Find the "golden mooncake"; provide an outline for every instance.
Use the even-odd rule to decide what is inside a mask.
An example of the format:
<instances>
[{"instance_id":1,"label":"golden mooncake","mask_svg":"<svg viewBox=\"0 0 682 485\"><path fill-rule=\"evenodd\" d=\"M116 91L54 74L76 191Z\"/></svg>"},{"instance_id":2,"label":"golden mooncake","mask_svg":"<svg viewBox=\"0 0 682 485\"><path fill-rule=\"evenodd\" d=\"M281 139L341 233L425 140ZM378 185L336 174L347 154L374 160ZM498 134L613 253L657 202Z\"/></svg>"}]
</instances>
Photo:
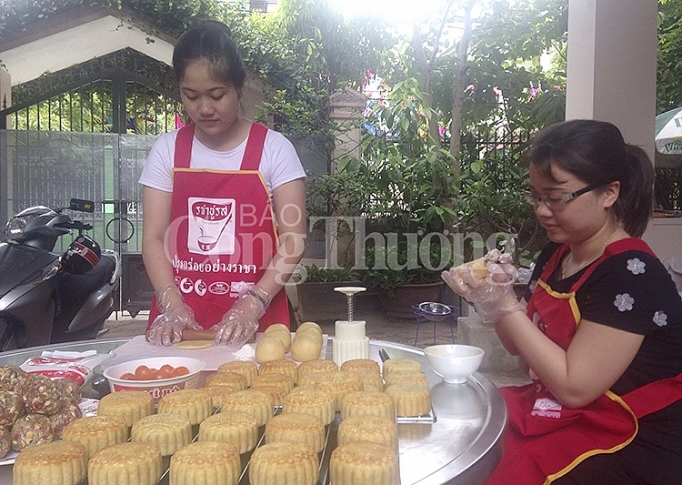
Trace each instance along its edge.
<instances>
[{"instance_id":1,"label":"golden mooncake","mask_svg":"<svg viewBox=\"0 0 682 485\"><path fill-rule=\"evenodd\" d=\"M333 360L323 359L313 359L301 363L298 367L299 378L308 374L311 374L319 372L331 371L335 371L339 370L337 364Z\"/></svg>"},{"instance_id":2,"label":"golden mooncake","mask_svg":"<svg viewBox=\"0 0 682 485\"><path fill-rule=\"evenodd\" d=\"M412 372L422 372L422 368L420 363L415 360L406 358L392 358L383 362L383 369L382 373L385 380L391 373L396 372L403 372L407 371Z\"/></svg>"},{"instance_id":3,"label":"golden mooncake","mask_svg":"<svg viewBox=\"0 0 682 485\"><path fill-rule=\"evenodd\" d=\"M260 374L252 380L252 388L260 386L269 385L280 387L288 393L294 388L294 381L290 374L274 373L268 373L264 374Z\"/></svg>"},{"instance_id":4,"label":"golden mooncake","mask_svg":"<svg viewBox=\"0 0 682 485\"><path fill-rule=\"evenodd\" d=\"M88 485L157 485L162 473L162 456L157 447L149 443L137 442L124 442L107 447L97 452L88 462Z\"/></svg>"},{"instance_id":5,"label":"golden mooncake","mask_svg":"<svg viewBox=\"0 0 682 485\"><path fill-rule=\"evenodd\" d=\"M428 414L431 410L431 406L430 393L429 389L420 384L408 383L399 383L386 387L384 392L389 395L393 399L396 410L398 416L418 416Z\"/></svg>"},{"instance_id":6,"label":"golden mooncake","mask_svg":"<svg viewBox=\"0 0 682 485\"><path fill-rule=\"evenodd\" d=\"M266 443L271 443L279 441L288 441L307 444L311 446L315 452L320 452L324 449L325 433L325 428L320 418L309 414L299 413L282 413L269 420L265 427L265 439Z\"/></svg>"},{"instance_id":7,"label":"golden mooncake","mask_svg":"<svg viewBox=\"0 0 682 485\"><path fill-rule=\"evenodd\" d=\"M158 406L158 414L170 413L182 416L188 419L191 425L197 425L213 413L212 398L206 389L202 388L199 389L184 389L168 394L160 399Z\"/></svg>"},{"instance_id":8,"label":"golden mooncake","mask_svg":"<svg viewBox=\"0 0 682 485\"><path fill-rule=\"evenodd\" d=\"M355 441L367 441L384 444L395 450L398 450L398 442L397 427L395 420L387 418L383 416L365 415L356 415L343 420L339 426L337 436L337 443L340 445Z\"/></svg>"},{"instance_id":9,"label":"golden mooncake","mask_svg":"<svg viewBox=\"0 0 682 485\"><path fill-rule=\"evenodd\" d=\"M134 423L143 417L150 415L154 413L154 401L151 395L145 391L121 391L117 392L113 392L100 399L97 410L97 415L118 415L124 418L128 427L132 427Z\"/></svg>"},{"instance_id":10,"label":"golden mooncake","mask_svg":"<svg viewBox=\"0 0 682 485\"><path fill-rule=\"evenodd\" d=\"M284 396L282 403L282 413L292 412L309 414L319 417L324 425L330 424L335 418L334 400L332 396L326 392L313 389L297 389Z\"/></svg>"},{"instance_id":11,"label":"golden mooncake","mask_svg":"<svg viewBox=\"0 0 682 485\"><path fill-rule=\"evenodd\" d=\"M344 361L341 366L341 370L356 371L373 371L380 374L380 368L379 363L371 359L349 359L351 360Z\"/></svg>"},{"instance_id":12,"label":"golden mooncake","mask_svg":"<svg viewBox=\"0 0 682 485\"><path fill-rule=\"evenodd\" d=\"M372 415L385 417L391 420L395 420L396 410L394 402L391 396L382 392L376 391L357 391L344 396L342 400L341 417L344 420L352 416L359 415Z\"/></svg>"},{"instance_id":13,"label":"golden mooncake","mask_svg":"<svg viewBox=\"0 0 682 485\"><path fill-rule=\"evenodd\" d=\"M275 442L261 445L252 453L249 469L249 485L295 484L300 485L315 485L319 477L319 463L318 454L308 445L302 443L284 442Z\"/></svg>"},{"instance_id":14,"label":"golden mooncake","mask_svg":"<svg viewBox=\"0 0 682 485\"><path fill-rule=\"evenodd\" d=\"M217 372L232 372L241 374L245 376L247 380L247 387L250 387L253 379L258 373L258 366L255 362L251 361L231 361L223 364L218 367Z\"/></svg>"},{"instance_id":15,"label":"golden mooncake","mask_svg":"<svg viewBox=\"0 0 682 485\"><path fill-rule=\"evenodd\" d=\"M270 385L254 385L251 389L257 390L263 392L270 394L273 398L275 406L281 406L283 398L288 392L284 388L280 386Z\"/></svg>"},{"instance_id":16,"label":"golden mooncake","mask_svg":"<svg viewBox=\"0 0 682 485\"><path fill-rule=\"evenodd\" d=\"M131 430L131 441L137 441L150 443L158 447L163 456L170 456L178 450L192 441L192 429L189 420L185 417L175 414L166 413L148 416L143 418L134 424Z\"/></svg>"},{"instance_id":17,"label":"golden mooncake","mask_svg":"<svg viewBox=\"0 0 682 485\"><path fill-rule=\"evenodd\" d=\"M272 373L289 375L292 379L293 383L296 384L298 379L298 365L295 361L287 359L282 359L278 360L263 362L258 369L258 375L261 376L267 374L272 374Z\"/></svg>"},{"instance_id":18,"label":"golden mooncake","mask_svg":"<svg viewBox=\"0 0 682 485\"><path fill-rule=\"evenodd\" d=\"M88 459L100 450L109 446L119 443L125 442L128 438L129 430L124 418L120 415L103 416L99 415L95 416L84 417L73 421L64 428L62 434L63 441L77 442L83 445L86 450L86 455Z\"/></svg>"},{"instance_id":19,"label":"golden mooncake","mask_svg":"<svg viewBox=\"0 0 682 485\"><path fill-rule=\"evenodd\" d=\"M255 417L251 414L243 412L231 412L227 413L219 413L211 416L202 422L199 426L198 441L216 441L234 444L240 454L250 451L256 446L258 439L258 423Z\"/></svg>"},{"instance_id":20,"label":"golden mooncake","mask_svg":"<svg viewBox=\"0 0 682 485\"><path fill-rule=\"evenodd\" d=\"M253 389L246 390L237 392L225 397L221 409L221 413L243 412L251 415L256 418L259 426L264 425L274 414L274 399L270 394Z\"/></svg>"},{"instance_id":21,"label":"golden mooncake","mask_svg":"<svg viewBox=\"0 0 682 485\"><path fill-rule=\"evenodd\" d=\"M53 485L81 485L85 483L87 474L87 453L85 448L81 443L64 441L56 441L26 448L17 456L12 472L14 485L34 485L38 484Z\"/></svg>"},{"instance_id":22,"label":"golden mooncake","mask_svg":"<svg viewBox=\"0 0 682 485\"><path fill-rule=\"evenodd\" d=\"M225 386L235 391L243 390L247 388L247 379L245 375L234 372L228 372L216 372L208 376L205 380L204 387L221 386Z\"/></svg>"},{"instance_id":23,"label":"golden mooncake","mask_svg":"<svg viewBox=\"0 0 682 485\"><path fill-rule=\"evenodd\" d=\"M241 473L241 462L239 452L233 444L223 442L205 441L200 441L190 444L177 451L171 458L169 475L170 485L237 485Z\"/></svg>"},{"instance_id":24,"label":"golden mooncake","mask_svg":"<svg viewBox=\"0 0 682 485\"><path fill-rule=\"evenodd\" d=\"M371 442L355 441L338 446L333 451L330 458L330 474L331 482L335 485L399 485L400 481L398 460L397 453L387 445Z\"/></svg>"}]
</instances>

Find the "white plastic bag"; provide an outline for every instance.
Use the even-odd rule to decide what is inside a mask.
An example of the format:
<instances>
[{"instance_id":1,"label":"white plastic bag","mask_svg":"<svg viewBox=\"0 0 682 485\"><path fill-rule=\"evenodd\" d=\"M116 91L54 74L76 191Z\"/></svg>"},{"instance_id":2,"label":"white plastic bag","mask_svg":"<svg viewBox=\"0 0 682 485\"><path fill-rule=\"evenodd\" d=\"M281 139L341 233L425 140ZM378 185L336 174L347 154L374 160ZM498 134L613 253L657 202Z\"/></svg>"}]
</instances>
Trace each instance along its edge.
<instances>
[{"instance_id":1,"label":"white plastic bag","mask_svg":"<svg viewBox=\"0 0 682 485\"><path fill-rule=\"evenodd\" d=\"M62 351L43 351L41 356L29 358L19 367L28 373L38 373L52 379L63 378L70 378L76 380L82 387L91 378L93 369L111 356L106 354L98 354L95 350L82 352Z\"/></svg>"}]
</instances>

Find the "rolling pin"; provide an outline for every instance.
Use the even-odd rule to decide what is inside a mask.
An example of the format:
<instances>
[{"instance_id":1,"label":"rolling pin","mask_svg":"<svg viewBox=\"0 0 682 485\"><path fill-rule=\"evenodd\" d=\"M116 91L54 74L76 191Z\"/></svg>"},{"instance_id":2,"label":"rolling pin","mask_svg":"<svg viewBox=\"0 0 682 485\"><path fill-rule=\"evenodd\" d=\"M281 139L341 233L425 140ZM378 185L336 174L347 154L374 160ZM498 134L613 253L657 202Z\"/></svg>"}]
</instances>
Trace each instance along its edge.
<instances>
[{"instance_id":1,"label":"rolling pin","mask_svg":"<svg viewBox=\"0 0 682 485\"><path fill-rule=\"evenodd\" d=\"M192 340L213 340L216 331L209 329L205 330L183 329L181 341ZM256 336L255 334L246 342L254 342ZM149 330L145 334L145 339L149 342Z\"/></svg>"},{"instance_id":2,"label":"rolling pin","mask_svg":"<svg viewBox=\"0 0 682 485\"><path fill-rule=\"evenodd\" d=\"M213 340L215 334L215 330L204 330L184 329L182 333L182 340ZM146 341L149 341L149 330L145 334Z\"/></svg>"}]
</instances>

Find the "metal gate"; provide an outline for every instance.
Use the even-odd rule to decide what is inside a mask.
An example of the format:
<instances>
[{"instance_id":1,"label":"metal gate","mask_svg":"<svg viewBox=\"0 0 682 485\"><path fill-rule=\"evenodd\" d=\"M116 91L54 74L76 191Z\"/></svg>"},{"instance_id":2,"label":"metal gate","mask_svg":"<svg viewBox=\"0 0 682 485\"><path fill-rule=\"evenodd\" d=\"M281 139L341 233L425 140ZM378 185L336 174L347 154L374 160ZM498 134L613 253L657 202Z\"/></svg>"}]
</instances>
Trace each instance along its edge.
<instances>
[{"instance_id":1,"label":"metal gate","mask_svg":"<svg viewBox=\"0 0 682 485\"><path fill-rule=\"evenodd\" d=\"M95 204L95 212L91 214L77 214L78 218L84 218L94 226L93 235L102 247L115 250L121 253L139 251L141 242L141 190L137 182L148 151L157 137L150 135L122 135L98 133L6 130L0 130L0 223L4 225L7 220L21 210L34 205L44 205L54 208L68 207L70 197L93 200ZM68 246L70 241L61 241Z\"/></svg>"},{"instance_id":2,"label":"metal gate","mask_svg":"<svg viewBox=\"0 0 682 485\"><path fill-rule=\"evenodd\" d=\"M141 188L137 182L147 154L157 137L152 135L121 135L100 133L0 130L0 223L3 227L7 220L21 210L34 205L43 205L53 208L68 208L71 197L95 201L95 211L91 213L77 213L72 216L93 224L93 229L90 234L103 248L115 250L121 255L124 273L121 288L120 308L129 310L133 314L148 306L152 291L141 261L142 210ZM68 236L60 239L56 251L64 251L71 241Z\"/></svg>"},{"instance_id":3,"label":"metal gate","mask_svg":"<svg viewBox=\"0 0 682 485\"><path fill-rule=\"evenodd\" d=\"M13 105L0 110L0 228L17 212L33 205L44 205L53 208L68 208L71 197L95 201L95 212L90 214L78 213L73 216L94 225L90 235L104 248L115 250L121 255L124 271L121 289L123 310L132 300L134 313L149 303L151 289L141 261L142 210L141 189L137 181L151 146L159 135L175 128L182 109L179 99L172 87L173 76L170 68L129 49L124 50L78 65L55 74L56 80L41 78L16 88L17 95ZM55 251L63 251L71 241L66 237L61 239ZM147 68L153 61L155 69Z\"/></svg>"}]
</instances>

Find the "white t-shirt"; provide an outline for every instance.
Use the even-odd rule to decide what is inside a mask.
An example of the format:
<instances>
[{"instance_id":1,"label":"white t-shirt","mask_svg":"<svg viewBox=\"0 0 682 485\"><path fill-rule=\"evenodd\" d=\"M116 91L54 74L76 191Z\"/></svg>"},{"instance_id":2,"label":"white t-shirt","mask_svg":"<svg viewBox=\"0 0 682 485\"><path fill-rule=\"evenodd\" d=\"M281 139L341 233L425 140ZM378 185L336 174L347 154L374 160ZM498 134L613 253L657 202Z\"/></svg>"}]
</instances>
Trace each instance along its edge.
<instances>
[{"instance_id":1,"label":"white t-shirt","mask_svg":"<svg viewBox=\"0 0 682 485\"><path fill-rule=\"evenodd\" d=\"M281 133L268 129L259 168L271 197L274 189L288 182L307 177L299 158L291 142L285 137ZM178 129L160 136L153 145L139 179L140 184L166 192L173 192L171 173L174 163L175 142L177 137ZM190 168L201 168L223 170L238 170L241 165L248 138L232 150L222 152L213 150L207 147L194 137L191 155Z\"/></svg>"}]
</instances>

